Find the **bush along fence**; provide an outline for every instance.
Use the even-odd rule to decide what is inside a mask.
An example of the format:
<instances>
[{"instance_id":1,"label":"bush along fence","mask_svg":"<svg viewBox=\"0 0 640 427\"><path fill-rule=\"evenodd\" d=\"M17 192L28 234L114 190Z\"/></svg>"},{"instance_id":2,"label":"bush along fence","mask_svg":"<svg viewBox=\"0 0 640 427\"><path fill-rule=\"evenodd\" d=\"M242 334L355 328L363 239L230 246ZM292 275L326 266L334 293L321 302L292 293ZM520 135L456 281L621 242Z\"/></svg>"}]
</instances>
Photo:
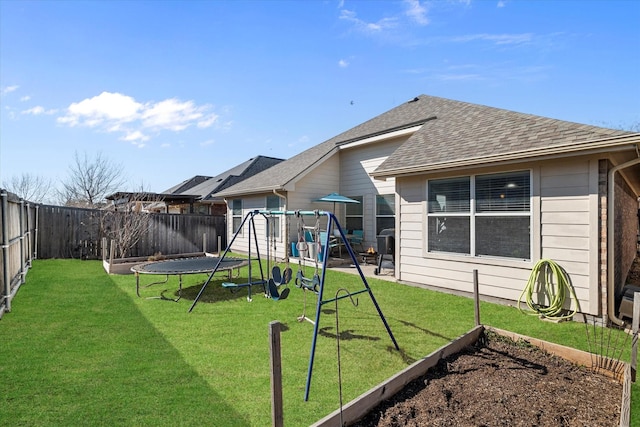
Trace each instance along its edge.
<instances>
[{"instance_id":1,"label":"bush along fence","mask_svg":"<svg viewBox=\"0 0 640 427\"><path fill-rule=\"evenodd\" d=\"M37 238L38 205L27 203L16 195L0 188L0 213L2 225L0 238L2 253L0 267L0 319L5 312L11 311L11 302L20 287L25 281L27 271L31 267L32 259L36 256Z\"/></svg>"},{"instance_id":2,"label":"bush along fence","mask_svg":"<svg viewBox=\"0 0 640 427\"><path fill-rule=\"evenodd\" d=\"M1 232L2 256L0 260L0 317L11 308L11 301L24 281L33 259L63 258L92 259L100 260L109 248L102 246L107 242L115 247L116 258L131 257L146 257L159 254L167 255L200 252L216 252L226 247L226 221L224 216L180 214L153 214L43 205L26 202L13 193L0 188Z\"/></svg>"}]
</instances>

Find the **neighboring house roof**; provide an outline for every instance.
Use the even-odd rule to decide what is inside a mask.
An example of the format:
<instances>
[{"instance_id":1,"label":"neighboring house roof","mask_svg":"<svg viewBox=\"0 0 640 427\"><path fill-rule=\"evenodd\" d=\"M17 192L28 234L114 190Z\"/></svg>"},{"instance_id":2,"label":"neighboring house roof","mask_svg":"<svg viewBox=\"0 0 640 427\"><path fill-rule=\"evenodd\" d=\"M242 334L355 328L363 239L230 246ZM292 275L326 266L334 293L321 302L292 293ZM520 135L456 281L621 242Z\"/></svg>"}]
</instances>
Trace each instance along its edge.
<instances>
[{"instance_id":1,"label":"neighboring house roof","mask_svg":"<svg viewBox=\"0 0 640 427\"><path fill-rule=\"evenodd\" d=\"M206 176L197 175L184 181L168 189L163 192L165 194L177 194L184 193L191 188L192 188L211 178L212 177Z\"/></svg>"},{"instance_id":2,"label":"neighboring house roof","mask_svg":"<svg viewBox=\"0 0 640 427\"><path fill-rule=\"evenodd\" d=\"M610 149L616 138L624 137L635 133L574 123L458 101L424 95L415 98L338 135L238 184L218 192L217 196L224 197L278 190L290 190L297 181L328 158L341 147L398 131L414 128L419 129L373 172L372 176L381 178L451 167L453 165L477 165L508 158L525 158L552 152L570 152L578 149L597 148L596 142L603 142L602 149Z\"/></svg>"},{"instance_id":3,"label":"neighboring house roof","mask_svg":"<svg viewBox=\"0 0 640 427\"><path fill-rule=\"evenodd\" d=\"M283 159L265 156L256 156L214 177L195 176L173 187L165 192L166 193L173 189L172 193L177 194L185 192L199 196L200 201L211 201L219 199L216 194L221 190L272 167L284 161Z\"/></svg>"}]
</instances>

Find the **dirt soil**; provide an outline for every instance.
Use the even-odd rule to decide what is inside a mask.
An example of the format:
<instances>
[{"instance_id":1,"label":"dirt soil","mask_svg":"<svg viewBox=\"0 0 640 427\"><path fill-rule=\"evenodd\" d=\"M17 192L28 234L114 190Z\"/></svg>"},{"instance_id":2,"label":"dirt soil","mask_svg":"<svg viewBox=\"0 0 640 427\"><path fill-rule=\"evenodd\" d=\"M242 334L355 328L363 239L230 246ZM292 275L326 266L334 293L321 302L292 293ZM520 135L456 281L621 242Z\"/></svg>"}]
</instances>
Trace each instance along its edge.
<instances>
[{"instance_id":1,"label":"dirt soil","mask_svg":"<svg viewBox=\"0 0 640 427\"><path fill-rule=\"evenodd\" d=\"M517 343L493 334L485 341L486 347L481 343L443 360L426 374L409 384L393 398L380 404L366 417L354 425L360 427L385 426L455 426L459 427L500 426L580 427L589 426L618 426L620 418L622 387L618 382L543 351L522 341Z\"/></svg>"}]
</instances>

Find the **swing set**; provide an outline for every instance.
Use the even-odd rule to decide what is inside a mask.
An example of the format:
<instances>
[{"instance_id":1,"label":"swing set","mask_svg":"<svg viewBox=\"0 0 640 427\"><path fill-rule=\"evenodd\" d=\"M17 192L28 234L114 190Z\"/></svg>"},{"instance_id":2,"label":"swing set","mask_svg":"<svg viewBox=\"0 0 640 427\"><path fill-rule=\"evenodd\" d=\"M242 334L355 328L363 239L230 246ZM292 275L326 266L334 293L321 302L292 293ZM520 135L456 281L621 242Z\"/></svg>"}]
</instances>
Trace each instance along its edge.
<instances>
[{"instance_id":1,"label":"swing set","mask_svg":"<svg viewBox=\"0 0 640 427\"><path fill-rule=\"evenodd\" d=\"M384 316L350 245L344 245L362 281L364 288L328 299L324 299L324 290L329 248L329 238L335 230L343 241L347 242L345 233L334 214L330 212L320 211L268 211L254 210L247 213L222 255L218 264L204 283L189 310L191 312L216 272L221 261L225 259L232 245L248 221L248 255L249 279L247 283L238 284L232 283L223 283L223 287L234 289L248 288L247 300L251 301L251 288L255 285L263 286L265 296L275 301L286 299L290 291L288 284L292 278L292 271L289 265L289 256L286 261L287 265L283 273L275 262L275 230L269 230L272 221L268 220L274 216L297 217L298 240L295 247L299 250L298 267L294 284L305 292L303 312L298 321L307 321L313 324L314 328L305 390L304 401L308 400L310 389L322 306L346 298L351 298L362 293L368 293L386 330L396 349L400 349L387 321ZM274 255L274 265L271 271L271 277L265 278L260 255L255 224L255 216L261 216L267 220L267 269L269 269L270 247L272 242ZM315 320L306 316L306 296L310 291L317 296ZM303 259L307 259L305 254L309 254L313 257L315 268L313 277L305 277ZM255 250L260 272L260 279L252 279L252 238L255 245ZM320 237L320 219L324 215L327 219L327 230L324 243ZM313 227L305 226L303 218L312 215L316 221ZM307 230L313 230L313 241L309 242L305 239ZM318 258L322 253L322 268L320 274Z\"/></svg>"}]
</instances>

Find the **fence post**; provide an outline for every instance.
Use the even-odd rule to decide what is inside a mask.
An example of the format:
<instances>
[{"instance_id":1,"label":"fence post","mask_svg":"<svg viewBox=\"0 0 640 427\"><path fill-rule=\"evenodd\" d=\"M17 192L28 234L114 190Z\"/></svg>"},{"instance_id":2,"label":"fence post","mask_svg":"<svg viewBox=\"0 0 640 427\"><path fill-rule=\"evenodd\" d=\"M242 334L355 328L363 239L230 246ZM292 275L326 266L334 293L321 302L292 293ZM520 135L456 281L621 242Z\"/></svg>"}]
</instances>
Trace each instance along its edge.
<instances>
[{"instance_id":1,"label":"fence post","mask_svg":"<svg viewBox=\"0 0 640 427\"><path fill-rule=\"evenodd\" d=\"M479 289L478 274L478 270L474 268L473 272L474 292L474 301L475 321L475 325L478 326L480 325L480 318L479 295Z\"/></svg>"},{"instance_id":2,"label":"fence post","mask_svg":"<svg viewBox=\"0 0 640 427\"><path fill-rule=\"evenodd\" d=\"M203 249L202 252L205 253L207 252L207 233L203 233L203 237L202 244Z\"/></svg>"},{"instance_id":3,"label":"fence post","mask_svg":"<svg viewBox=\"0 0 640 427\"><path fill-rule=\"evenodd\" d=\"M640 324L640 292L635 292L634 295L633 316L632 323L632 344L631 359L630 363L631 367L631 378L632 382L636 382L637 364L638 336L638 332Z\"/></svg>"},{"instance_id":4,"label":"fence post","mask_svg":"<svg viewBox=\"0 0 640 427\"><path fill-rule=\"evenodd\" d=\"M26 281L26 276L25 253L25 245L24 238L25 240L24 219L24 213L25 203L23 199L20 199L19 210L19 245L20 267L20 284L24 284Z\"/></svg>"},{"instance_id":5,"label":"fence post","mask_svg":"<svg viewBox=\"0 0 640 427\"><path fill-rule=\"evenodd\" d=\"M10 293L11 291L9 261L9 242L8 211L8 196L7 192L3 190L0 195L1 199L2 242L2 260L4 268L3 269L3 277L4 285L2 291L3 292L4 306L7 312L11 311ZM2 313L2 308L0 305L0 316Z\"/></svg>"},{"instance_id":6,"label":"fence post","mask_svg":"<svg viewBox=\"0 0 640 427\"><path fill-rule=\"evenodd\" d=\"M271 354L270 360L271 362L271 390L272 412L272 426L276 427L280 427L284 426L283 417L282 376L281 369L281 342L280 337L281 323L277 321L273 321L269 323L270 348Z\"/></svg>"},{"instance_id":7,"label":"fence post","mask_svg":"<svg viewBox=\"0 0 640 427\"><path fill-rule=\"evenodd\" d=\"M38 259L38 231L39 211L39 205L35 205L35 218L34 223L35 221L34 238L34 259Z\"/></svg>"},{"instance_id":8,"label":"fence post","mask_svg":"<svg viewBox=\"0 0 640 427\"><path fill-rule=\"evenodd\" d=\"M115 247L113 238L110 242L110 247L109 264L112 265L113 265L113 261L115 252Z\"/></svg>"}]
</instances>

